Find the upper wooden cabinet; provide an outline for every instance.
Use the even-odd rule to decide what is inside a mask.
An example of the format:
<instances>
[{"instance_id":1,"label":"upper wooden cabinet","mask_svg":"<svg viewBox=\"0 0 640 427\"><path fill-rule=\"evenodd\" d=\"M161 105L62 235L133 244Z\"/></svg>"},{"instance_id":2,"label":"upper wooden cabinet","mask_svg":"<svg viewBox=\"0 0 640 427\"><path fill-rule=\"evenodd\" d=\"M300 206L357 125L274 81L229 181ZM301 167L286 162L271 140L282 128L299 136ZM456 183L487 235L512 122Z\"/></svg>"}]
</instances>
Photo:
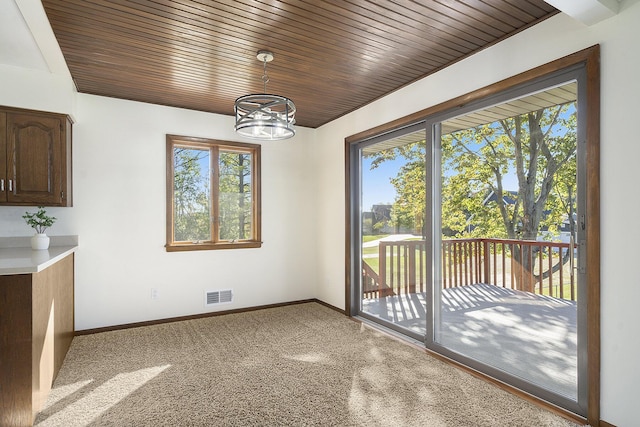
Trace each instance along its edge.
<instances>
[{"instance_id":1,"label":"upper wooden cabinet","mask_svg":"<svg viewBox=\"0 0 640 427\"><path fill-rule=\"evenodd\" d=\"M0 107L0 205L51 206L72 206L72 176L71 169L72 121L68 115L20 109Z\"/></svg>"}]
</instances>

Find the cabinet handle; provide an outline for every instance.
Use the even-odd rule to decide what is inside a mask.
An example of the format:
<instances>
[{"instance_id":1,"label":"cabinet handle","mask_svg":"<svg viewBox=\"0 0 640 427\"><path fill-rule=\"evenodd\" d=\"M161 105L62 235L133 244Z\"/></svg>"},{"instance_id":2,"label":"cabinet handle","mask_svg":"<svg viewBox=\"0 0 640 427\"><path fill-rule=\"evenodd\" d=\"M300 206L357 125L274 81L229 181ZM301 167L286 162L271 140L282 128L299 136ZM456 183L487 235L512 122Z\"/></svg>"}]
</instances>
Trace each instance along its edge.
<instances>
[{"instance_id":1,"label":"cabinet handle","mask_svg":"<svg viewBox=\"0 0 640 427\"><path fill-rule=\"evenodd\" d=\"M4 179L0 179L0 191L4 192L5 190L5 185L4 181L5 181Z\"/></svg>"},{"instance_id":2,"label":"cabinet handle","mask_svg":"<svg viewBox=\"0 0 640 427\"><path fill-rule=\"evenodd\" d=\"M12 192L13 190L13 180L10 179L9 182L9 191Z\"/></svg>"}]
</instances>

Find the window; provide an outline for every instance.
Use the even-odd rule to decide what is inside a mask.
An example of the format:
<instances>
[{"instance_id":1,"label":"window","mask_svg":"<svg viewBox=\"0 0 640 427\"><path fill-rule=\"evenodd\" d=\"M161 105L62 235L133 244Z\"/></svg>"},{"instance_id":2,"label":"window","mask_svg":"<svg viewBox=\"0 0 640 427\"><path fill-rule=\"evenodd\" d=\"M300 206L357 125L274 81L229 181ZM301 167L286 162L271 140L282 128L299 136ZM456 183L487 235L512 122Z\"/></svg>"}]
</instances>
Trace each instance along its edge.
<instances>
[{"instance_id":1,"label":"window","mask_svg":"<svg viewBox=\"0 0 640 427\"><path fill-rule=\"evenodd\" d=\"M167 251L245 248L256 248L261 246L260 207L260 145L172 135L167 135Z\"/></svg>"}]
</instances>

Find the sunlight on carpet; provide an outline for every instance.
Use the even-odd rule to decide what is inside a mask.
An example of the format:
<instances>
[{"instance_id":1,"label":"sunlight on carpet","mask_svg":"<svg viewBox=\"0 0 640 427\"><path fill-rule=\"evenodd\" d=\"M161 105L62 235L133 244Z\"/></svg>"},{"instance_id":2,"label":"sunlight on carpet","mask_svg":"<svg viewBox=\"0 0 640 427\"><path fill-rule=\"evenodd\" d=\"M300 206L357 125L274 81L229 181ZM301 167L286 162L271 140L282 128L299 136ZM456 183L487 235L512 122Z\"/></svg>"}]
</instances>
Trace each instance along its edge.
<instances>
[{"instance_id":1,"label":"sunlight on carpet","mask_svg":"<svg viewBox=\"0 0 640 427\"><path fill-rule=\"evenodd\" d=\"M88 395L70 404L50 417L34 425L41 427L59 426L71 419L75 422L73 425L65 424L69 427L88 426L103 413L149 381L157 376L171 365L165 365L119 374L94 390ZM55 390L56 394L59 392L68 396L91 382L90 380L60 388L64 390ZM66 396L62 395L57 399L48 399L47 408Z\"/></svg>"}]
</instances>

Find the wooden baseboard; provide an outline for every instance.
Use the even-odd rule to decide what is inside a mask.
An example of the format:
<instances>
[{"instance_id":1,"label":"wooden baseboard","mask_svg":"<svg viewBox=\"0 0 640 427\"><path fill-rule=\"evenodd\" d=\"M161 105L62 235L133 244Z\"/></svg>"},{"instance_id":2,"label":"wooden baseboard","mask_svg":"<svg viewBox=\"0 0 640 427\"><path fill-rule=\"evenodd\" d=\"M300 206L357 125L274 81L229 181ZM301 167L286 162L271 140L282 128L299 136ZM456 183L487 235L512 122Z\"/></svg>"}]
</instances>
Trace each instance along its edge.
<instances>
[{"instance_id":1,"label":"wooden baseboard","mask_svg":"<svg viewBox=\"0 0 640 427\"><path fill-rule=\"evenodd\" d=\"M331 309L337 312L346 316L346 311L323 301L318 299L313 299L313 302L315 302L326 307Z\"/></svg>"},{"instance_id":2,"label":"wooden baseboard","mask_svg":"<svg viewBox=\"0 0 640 427\"><path fill-rule=\"evenodd\" d=\"M75 336L79 336L118 330L168 323L180 321L199 319L224 315L255 311L264 309L281 307L285 306L315 302L336 310L345 314L341 310L319 300L315 299L307 299L288 302L249 307L236 309L213 312L204 313L193 315L159 319L148 321L130 323L104 327L80 330L75 331Z\"/></svg>"},{"instance_id":3,"label":"wooden baseboard","mask_svg":"<svg viewBox=\"0 0 640 427\"><path fill-rule=\"evenodd\" d=\"M617 427L615 425L602 420L600 420L600 427Z\"/></svg>"}]
</instances>

